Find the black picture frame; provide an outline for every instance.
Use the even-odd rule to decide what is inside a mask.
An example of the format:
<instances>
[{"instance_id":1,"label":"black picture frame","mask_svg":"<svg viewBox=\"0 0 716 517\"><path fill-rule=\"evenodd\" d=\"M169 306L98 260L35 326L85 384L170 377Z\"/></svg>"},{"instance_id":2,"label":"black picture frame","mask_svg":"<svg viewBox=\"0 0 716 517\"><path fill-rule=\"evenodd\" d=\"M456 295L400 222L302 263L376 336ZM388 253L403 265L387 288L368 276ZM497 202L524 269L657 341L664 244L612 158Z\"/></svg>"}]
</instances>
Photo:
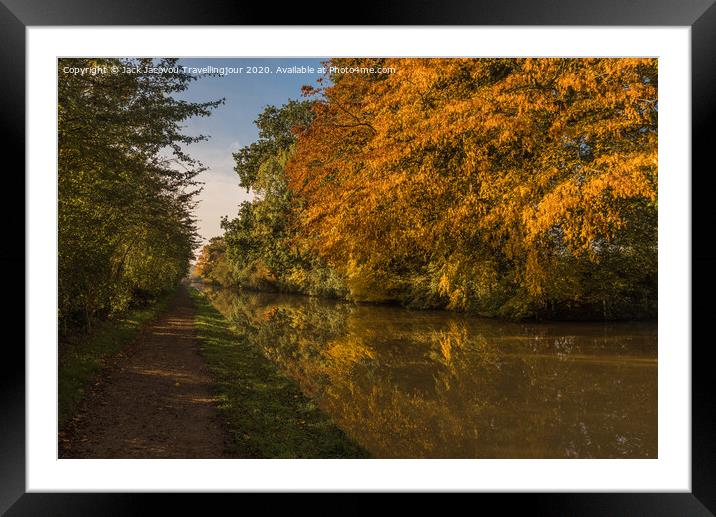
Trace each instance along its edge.
<instances>
[{"instance_id":1,"label":"black picture frame","mask_svg":"<svg viewBox=\"0 0 716 517\"><path fill-rule=\"evenodd\" d=\"M695 239L699 235L709 236L716 222L716 214L708 205L711 145L716 107L716 0L632 0L592 2L585 0L491 0L479 2L464 0L410 2L406 0L380 3L361 2L352 15L337 16L334 4L317 2L278 6L267 2L184 0L124 0L0 0L0 103L2 115L1 140L7 156L21 156L17 168L5 167L5 184L15 193L24 192L24 178L17 172L24 169L25 125L25 28L31 26L96 25L349 25L466 25L687 26L691 28L692 118L692 171L691 175L692 195L692 278L699 279L692 286L692 493L484 494L508 510L528 506L532 514L569 515L716 515L716 406L711 398L709 339L705 339L706 321L710 308L708 295L713 292L716 252L711 251L710 239ZM123 515L145 506L150 496L134 494L53 494L25 493L25 355L17 340L5 340L0 381L1 420L0 430L0 512L9 515ZM6 290L13 293L24 293L25 259L25 210L5 204L3 210L7 227L1 259L6 276ZM689 346L689 343L671 343L667 346ZM179 504L189 509L183 495Z\"/></svg>"}]
</instances>

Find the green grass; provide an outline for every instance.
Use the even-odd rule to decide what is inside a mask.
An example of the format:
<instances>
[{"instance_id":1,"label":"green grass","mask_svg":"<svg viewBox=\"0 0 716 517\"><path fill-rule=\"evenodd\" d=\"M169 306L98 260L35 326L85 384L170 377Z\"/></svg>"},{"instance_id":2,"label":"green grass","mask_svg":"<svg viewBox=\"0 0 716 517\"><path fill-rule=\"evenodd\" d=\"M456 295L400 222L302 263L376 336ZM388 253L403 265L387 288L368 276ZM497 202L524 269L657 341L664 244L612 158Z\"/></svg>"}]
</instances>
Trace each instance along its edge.
<instances>
[{"instance_id":1,"label":"green grass","mask_svg":"<svg viewBox=\"0 0 716 517\"><path fill-rule=\"evenodd\" d=\"M79 333L62 338L59 349L58 390L58 424L60 429L71 418L79 403L102 369L108 359L118 354L136 339L144 325L155 320L168 306L177 291L172 291L159 299L156 303L130 311L121 317L101 322L89 333Z\"/></svg>"},{"instance_id":2,"label":"green grass","mask_svg":"<svg viewBox=\"0 0 716 517\"><path fill-rule=\"evenodd\" d=\"M196 307L195 321L200 345L216 384L216 394L219 400L219 408L224 416L233 439L233 450L229 451L232 456L246 458L361 458L369 456L365 451L346 436L311 400L304 396L295 382L281 373L239 329L231 325L200 292L192 288L190 294Z\"/></svg>"}]
</instances>

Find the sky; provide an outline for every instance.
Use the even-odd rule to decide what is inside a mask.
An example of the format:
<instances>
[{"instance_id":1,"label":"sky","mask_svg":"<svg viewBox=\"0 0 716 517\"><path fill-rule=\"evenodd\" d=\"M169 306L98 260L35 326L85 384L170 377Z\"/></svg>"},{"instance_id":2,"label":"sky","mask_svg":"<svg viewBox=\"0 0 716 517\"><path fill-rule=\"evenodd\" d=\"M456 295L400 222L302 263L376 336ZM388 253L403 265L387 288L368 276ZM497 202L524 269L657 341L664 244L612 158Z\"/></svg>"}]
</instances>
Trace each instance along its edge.
<instances>
[{"instance_id":1,"label":"sky","mask_svg":"<svg viewBox=\"0 0 716 517\"><path fill-rule=\"evenodd\" d=\"M192 136L201 134L209 136L208 140L192 144L186 148L191 156L202 162L209 169L196 178L204 183L203 191L198 196L199 204L196 210L199 234L205 240L222 234L220 220L222 216L236 217L240 203L252 196L239 186L239 177L233 170L234 163L232 153L258 139L258 131L253 122L268 104L279 106L291 99L299 99L301 86L307 84L315 85L318 78L322 76L318 71L313 73L277 74L276 67L306 66L317 69L326 58L274 59L259 58L237 59L194 58L190 59L180 59L178 64L189 67L244 67L243 73L234 73L223 76L203 77L190 83L189 88L177 97L194 102L203 102L225 98L225 103L214 110L210 117L195 117L185 122L185 133ZM246 74L247 67L270 67L270 73L258 74Z\"/></svg>"}]
</instances>

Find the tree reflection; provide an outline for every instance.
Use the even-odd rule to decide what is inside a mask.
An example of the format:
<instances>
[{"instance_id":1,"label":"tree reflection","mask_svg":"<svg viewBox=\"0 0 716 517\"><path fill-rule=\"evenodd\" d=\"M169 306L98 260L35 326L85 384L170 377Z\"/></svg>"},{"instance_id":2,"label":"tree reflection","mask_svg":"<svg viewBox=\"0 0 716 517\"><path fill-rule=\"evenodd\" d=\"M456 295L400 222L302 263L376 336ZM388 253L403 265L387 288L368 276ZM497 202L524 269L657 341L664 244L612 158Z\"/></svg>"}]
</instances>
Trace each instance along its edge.
<instances>
[{"instance_id":1,"label":"tree reflection","mask_svg":"<svg viewBox=\"0 0 716 517\"><path fill-rule=\"evenodd\" d=\"M260 348L262 352L298 382L306 395L314 399L349 435L378 458L466 458L655 457L657 450L657 412L656 325L627 325L576 324L524 325L469 317L438 311L411 311L393 307L350 304L299 296L217 290L208 292L213 304Z\"/></svg>"}]
</instances>

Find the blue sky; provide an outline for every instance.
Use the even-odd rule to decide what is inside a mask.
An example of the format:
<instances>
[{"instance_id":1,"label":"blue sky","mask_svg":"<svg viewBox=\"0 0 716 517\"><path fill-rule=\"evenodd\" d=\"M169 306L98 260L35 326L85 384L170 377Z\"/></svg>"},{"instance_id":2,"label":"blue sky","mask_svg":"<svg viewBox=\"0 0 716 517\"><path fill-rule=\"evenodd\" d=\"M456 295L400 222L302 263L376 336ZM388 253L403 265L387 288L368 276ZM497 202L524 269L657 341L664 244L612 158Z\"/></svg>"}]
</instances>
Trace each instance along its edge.
<instances>
[{"instance_id":1,"label":"blue sky","mask_svg":"<svg viewBox=\"0 0 716 517\"><path fill-rule=\"evenodd\" d=\"M252 196L238 185L238 177L233 170L232 152L255 141L258 137L258 131L253 122L266 105L282 105L289 99L300 99L300 87L305 84L315 84L321 74L278 74L274 72L276 67L307 66L318 68L327 58L270 59L265 58L239 59L192 58L179 60L180 65L192 67L255 67L270 66L273 73L263 74L234 74L221 77L204 77L191 83L187 91L179 96L184 99L199 102L225 98L225 104L217 108L210 117L196 117L186 122L186 133L192 135L204 134L210 137L207 141L199 142L188 147L189 154L210 168L197 178L205 183L203 192L199 196L200 202L196 210L199 232L205 240L221 234L220 219L223 215L236 216L238 204Z\"/></svg>"}]
</instances>

